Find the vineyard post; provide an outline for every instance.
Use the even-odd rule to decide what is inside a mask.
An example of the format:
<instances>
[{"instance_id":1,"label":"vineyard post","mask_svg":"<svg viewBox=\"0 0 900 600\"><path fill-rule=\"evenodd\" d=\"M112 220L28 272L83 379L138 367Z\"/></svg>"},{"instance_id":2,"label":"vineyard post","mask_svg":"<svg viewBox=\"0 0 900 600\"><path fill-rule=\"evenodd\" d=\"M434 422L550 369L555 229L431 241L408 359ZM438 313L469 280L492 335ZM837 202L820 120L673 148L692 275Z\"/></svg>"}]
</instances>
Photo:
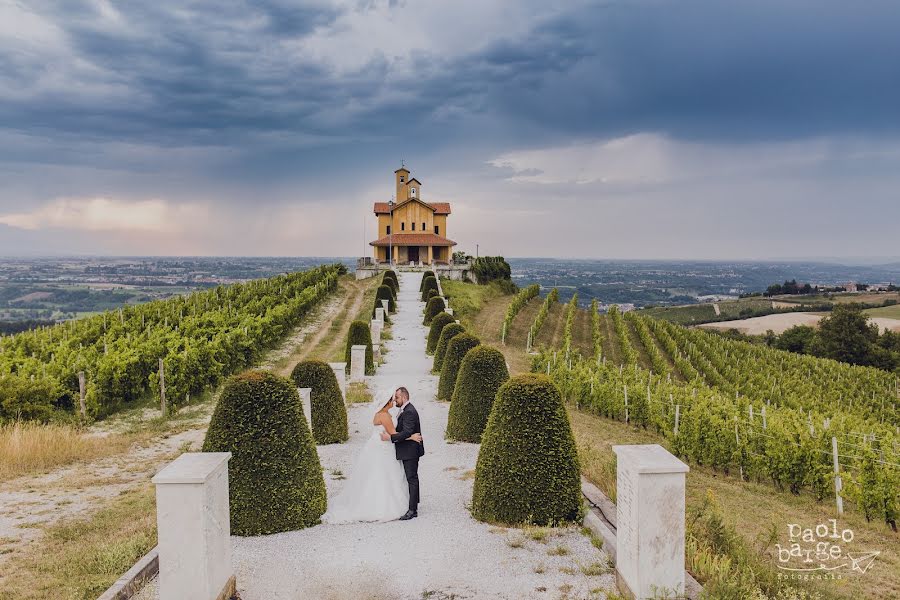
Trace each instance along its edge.
<instances>
[{"instance_id":1,"label":"vineyard post","mask_svg":"<svg viewBox=\"0 0 900 600\"><path fill-rule=\"evenodd\" d=\"M675 406L675 418L674 429L673 433L677 438L679 426L680 412L680 403Z\"/></svg>"},{"instance_id":2,"label":"vineyard post","mask_svg":"<svg viewBox=\"0 0 900 600\"><path fill-rule=\"evenodd\" d=\"M628 390L627 383L624 387L624 396L625 418L626 425L629 421L628 397Z\"/></svg>"},{"instance_id":3,"label":"vineyard post","mask_svg":"<svg viewBox=\"0 0 900 600\"><path fill-rule=\"evenodd\" d=\"M833 465L835 480L835 489L837 510L838 514L843 514L843 500L841 495L842 485L842 480L839 471L839 462L838 453L837 438L833 436L832 442Z\"/></svg>"},{"instance_id":4,"label":"vineyard post","mask_svg":"<svg viewBox=\"0 0 900 600\"><path fill-rule=\"evenodd\" d=\"M82 417L86 416L85 394L86 390L85 374L83 370L78 372L79 390L79 394L80 412Z\"/></svg>"},{"instance_id":5,"label":"vineyard post","mask_svg":"<svg viewBox=\"0 0 900 600\"><path fill-rule=\"evenodd\" d=\"M551 366L549 361L548 359L547 366L547 374L549 377L550 373L550 370Z\"/></svg>"},{"instance_id":6,"label":"vineyard post","mask_svg":"<svg viewBox=\"0 0 900 600\"><path fill-rule=\"evenodd\" d=\"M764 430L767 429L767 421L766 406L762 406L762 416L763 426Z\"/></svg>"},{"instance_id":7,"label":"vineyard post","mask_svg":"<svg viewBox=\"0 0 900 600\"><path fill-rule=\"evenodd\" d=\"M501 341L504 346L506 345L505 342L506 333L507 329L507 325L505 321L504 321L502 329L501 337Z\"/></svg>"},{"instance_id":8,"label":"vineyard post","mask_svg":"<svg viewBox=\"0 0 900 600\"><path fill-rule=\"evenodd\" d=\"M160 402L161 410L164 417L166 414L166 407L165 384L164 363L164 359L160 357L159 362L159 374L160 396Z\"/></svg>"},{"instance_id":9,"label":"vineyard post","mask_svg":"<svg viewBox=\"0 0 900 600\"><path fill-rule=\"evenodd\" d=\"M736 446L739 451L740 449L740 441L738 431L738 418L736 414L734 417L734 429L736 441ZM742 464L739 458L739 463L740 477L743 482L744 477Z\"/></svg>"}]
</instances>

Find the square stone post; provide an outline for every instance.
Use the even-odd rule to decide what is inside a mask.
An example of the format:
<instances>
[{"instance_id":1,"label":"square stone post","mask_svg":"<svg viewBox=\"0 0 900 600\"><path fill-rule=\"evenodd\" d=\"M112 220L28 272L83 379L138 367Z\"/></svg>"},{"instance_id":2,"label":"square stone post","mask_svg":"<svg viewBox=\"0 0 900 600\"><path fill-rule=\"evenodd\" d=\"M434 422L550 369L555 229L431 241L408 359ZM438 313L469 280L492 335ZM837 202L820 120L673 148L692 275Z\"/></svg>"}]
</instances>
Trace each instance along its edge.
<instances>
[{"instance_id":1,"label":"square stone post","mask_svg":"<svg viewBox=\"0 0 900 600\"><path fill-rule=\"evenodd\" d=\"M382 306L386 314L389 313L389 300L385 299L381 299Z\"/></svg>"},{"instance_id":2,"label":"square stone post","mask_svg":"<svg viewBox=\"0 0 900 600\"><path fill-rule=\"evenodd\" d=\"M685 591L685 477L690 468L658 444L646 445L618 445L612 447L617 457L616 550L616 577L620 591L631 598L682 597Z\"/></svg>"},{"instance_id":3,"label":"square stone post","mask_svg":"<svg viewBox=\"0 0 900 600\"><path fill-rule=\"evenodd\" d=\"M380 307L375 309L375 320L381 322L383 328L384 321L384 317L386 310Z\"/></svg>"},{"instance_id":4,"label":"square stone post","mask_svg":"<svg viewBox=\"0 0 900 600\"><path fill-rule=\"evenodd\" d=\"M371 335L373 343L380 343L383 327L383 322L376 319L372 319L370 323L370 327Z\"/></svg>"},{"instance_id":5,"label":"square stone post","mask_svg":"<svg viewBox=\"0 0 900 600\"><path fill-rule=\"evenodd\" d=\"M305 417L310 430L312 429L311 414L311 394L312 388L297 388L300 396Z\"/></svg>"},{"instance_id":6,"label":"square stone post","mask_svg":"<svg viewBox=\"0 0 900 600\"><path fill-rule=\"evenodd\" d=\"M446 307L445 308L445 312L452 316L453 314L453 309L448 306Z\"/></svg>"},{"instance_id":7,"label":"square stone post","mask_svg":"<svg viewBox=\"0 0 900 600\"><path fill-rule=\"evenodd\" d=\"M373 359L376 364L380 363L380 342L373 341L372 346L373 344Z\"/></svg>"},{"instance_id":8,"label":"square stone post","mask_svg":"<svg viewBox=\"0 0 900 600\"><path fill-rule=\"evenodd\" d=\"M343 398L346 402L346 389L347 385L346 376L346 370L347 362L330 362L329 365L332 369L338 382L339 387Z\"/></svg>"},{"instance_id":9,"label":"square stone post","mask_svg":"<svg viewBox=\"0 0 900 600\"><path fill-rule=\"evenodd\" d=\"M235 591L235 585L230 534L229 490L227 465L231 452L218 453L185 453L162 469L151 481L156 487L159 563L159 600L218 600L231 597Z\"/></svg>"},{"instance_id":10,"label":"square stone post","mask_svg":"<svg viewBox=\"0 0 900 600\"><path fill-rule=\"evenodd\" d=\"M351 349L350 383L364 381L365 373L366 345L352 345Z\"/></svg>"}]
</instances>

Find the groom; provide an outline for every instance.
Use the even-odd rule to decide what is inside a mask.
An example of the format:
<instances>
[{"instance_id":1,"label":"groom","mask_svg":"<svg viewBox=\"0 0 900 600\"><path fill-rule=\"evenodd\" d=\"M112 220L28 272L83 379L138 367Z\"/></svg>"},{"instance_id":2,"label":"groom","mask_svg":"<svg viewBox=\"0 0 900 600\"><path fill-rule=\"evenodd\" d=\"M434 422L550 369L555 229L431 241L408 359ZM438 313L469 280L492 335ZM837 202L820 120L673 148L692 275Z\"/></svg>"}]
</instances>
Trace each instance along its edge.
<instances>
[{"instance_id":1,"label":"groom","mask_svg":"<svg viewBox=\"0 0 900 600\"><path fill-rule=\"evenodd\" d=\"M395 391L394 398L395 405L401 409L397 422L396 433L392 435L383 432L381 436L383 441L390 441L394 443L397 460L402 461L409 489L409 509L399 520L409 520L417 517L417 507L419 500L419 490L418 467L419 458L424 455L424 447L422 441L420 420L416 409L409 401L409 391L404 387L400 387Z\"/></svg>"}]
</instances>

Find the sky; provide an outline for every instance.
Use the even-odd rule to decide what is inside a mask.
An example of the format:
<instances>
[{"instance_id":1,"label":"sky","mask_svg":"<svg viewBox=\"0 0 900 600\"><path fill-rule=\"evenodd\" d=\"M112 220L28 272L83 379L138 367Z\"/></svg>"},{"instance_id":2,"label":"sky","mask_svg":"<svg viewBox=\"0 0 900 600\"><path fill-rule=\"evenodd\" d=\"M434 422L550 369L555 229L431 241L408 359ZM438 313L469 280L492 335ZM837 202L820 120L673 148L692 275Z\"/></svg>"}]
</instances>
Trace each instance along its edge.
<instances>
[{"instance_id":1,"label":"sky","mask_svg":"<svg viewBox=\"0 0 900 600\"><path fill-rule=\"evenodd\" d=\"M393 0L212 2L156 0L152 2L0 0L0 254L370 256L376 226L371 203L392 198L393 172L403 162L422 183L423 200L452 203L447 233L459 250L501 255L593 258L752 259L818 257L900 257L900 3L895 1L771 0L628 0L547 2L543 0Z\"/></svg>"}]
</instances>

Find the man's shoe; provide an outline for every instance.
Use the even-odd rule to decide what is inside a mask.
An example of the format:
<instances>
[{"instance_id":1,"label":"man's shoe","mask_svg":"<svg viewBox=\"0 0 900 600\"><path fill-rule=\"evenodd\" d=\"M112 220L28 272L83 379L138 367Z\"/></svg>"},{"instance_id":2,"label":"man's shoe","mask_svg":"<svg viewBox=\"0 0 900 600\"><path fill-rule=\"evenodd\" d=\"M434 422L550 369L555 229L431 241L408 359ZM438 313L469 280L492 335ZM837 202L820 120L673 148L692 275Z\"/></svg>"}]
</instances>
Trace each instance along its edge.
<instances>
[{"instance_id":1,"label":"man's shoe","mask_svg":"<svg viewBox=\"0 0 900 600\"><path fill-rule=\"evenodd\" d=\"M408 520L410 520L417 517L417 512L415 511L407 511L399 520L403 521Z\"/></svg>"}]
</instances>

